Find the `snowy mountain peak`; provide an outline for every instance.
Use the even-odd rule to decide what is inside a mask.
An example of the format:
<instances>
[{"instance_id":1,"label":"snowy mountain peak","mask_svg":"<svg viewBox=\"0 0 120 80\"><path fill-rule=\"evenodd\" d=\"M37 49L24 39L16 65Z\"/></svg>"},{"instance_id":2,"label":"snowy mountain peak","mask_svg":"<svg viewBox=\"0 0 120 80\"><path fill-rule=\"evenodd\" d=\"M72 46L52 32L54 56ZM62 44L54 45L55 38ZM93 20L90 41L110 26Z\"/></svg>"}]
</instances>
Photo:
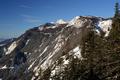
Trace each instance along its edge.
<instances>
[{"instance_id":1,"label":"snowy mountain peak","mask_svg":"<svg viewBox=\"0 0 120 80\"><path fill-rule=\"evenodd\" d=\"M76 17L72 19L69 23L69 24L74 25L74 24L80 17L81 16L76 16Z\"/></svg>"},{"instance_id":2,"label":"snowy mountain peak","mask_svg":"<svg viewBox=\"0 0 120 80\"><path fill-rule=\"evenodd\" d=\"M66 24L67 22L62 19L60 19L55 22L58 24Z\"/></svg>"},{"instance_id":3,"label":"snowy mountain peak","mask_svg":"<svg viewBox=\"0 0 120 80\"><path fill-rule=\"evenodd\" d=\"M75 20L76 20L80 18L80 16L76 16L76 17L72 19Z\"/></svg>"},{"instance_id":4,"label":"snowy mountain peak","mask_svg":"<svg viewBox=\"0 0 120 80\"><path fill-rule=\"evenodd\" d=\"M69 22L69 26L74 26L78 28L82 27L82 26L87 20L88 19L81 16L77 16L70 21Z\"/></svg>"}]
</instances>

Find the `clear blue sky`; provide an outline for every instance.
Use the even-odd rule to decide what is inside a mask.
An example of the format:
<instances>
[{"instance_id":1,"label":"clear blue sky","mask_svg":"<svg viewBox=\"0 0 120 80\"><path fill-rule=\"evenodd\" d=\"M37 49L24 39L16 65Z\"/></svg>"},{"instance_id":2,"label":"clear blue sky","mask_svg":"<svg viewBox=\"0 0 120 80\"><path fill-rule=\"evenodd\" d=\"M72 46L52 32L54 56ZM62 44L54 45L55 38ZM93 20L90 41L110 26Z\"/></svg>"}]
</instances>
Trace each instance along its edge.
<instances>
[{"instance_id":1,"label":"clear blue sky","mask_svg":"<svg viewBox=\"0 0 120 80\"><path fill-rule=\"evenodd\" d=\"M89 15L105 17L112 17L114 14L114 4L116 0L0 0L0 38L3 37L3 38L14 37L18 36L23 33L24 33L24 31L30 28L35 27L43 23L48 22L57 21L55 20L63 18L61 19L69 20L76 16L81 15L85 15L85 16Z\"/></svg>"}]
</instances>

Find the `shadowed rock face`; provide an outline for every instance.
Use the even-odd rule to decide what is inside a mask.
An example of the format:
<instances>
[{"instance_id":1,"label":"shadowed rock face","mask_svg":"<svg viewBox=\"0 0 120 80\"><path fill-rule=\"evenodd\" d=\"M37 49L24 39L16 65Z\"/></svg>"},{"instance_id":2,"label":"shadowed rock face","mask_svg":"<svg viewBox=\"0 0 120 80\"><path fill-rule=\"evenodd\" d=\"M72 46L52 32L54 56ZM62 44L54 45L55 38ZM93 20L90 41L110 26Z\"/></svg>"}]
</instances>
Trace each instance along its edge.
<instances>
[{"instance_id":1,"label":"shadowed rock face","mask_svg":"<svg viewBox=\"0 0 120 80\"><path fill-rule=\"evenodd\" d=\"M2 78L4 80L8 80L16 78L16 79L18 78L21 80L29 80L35 76L33 75L37 76L41 73L35 74L36 72L41 70L42 69L44 73L44 69L45 70L52 65L54 65L57 60L62 56L63 56L68 53L74 48L81 45L81 39L86 35L89 30L89 28L91 28L98 29L98 27L99 27L100 32L99 35L102 31L104 32L101 27L102 26L96 26L100 20L101 22L102 20L101 18L93 17L81 17L83 16L76 18L73 20L71 25L71 21L64 24L52 24L48 23L39 27L34 28L27 31L22 35L15 40L10 45L6 47L6 51L3 51L5 54L1 59L0 60L0 78ZM19 62L19 65L17 65L17 70L15 70L15 68L14 64L18 64ZM6 76L9 75L6 79L5 75ZM6 52L8 53L10 54L6 54L6 53ZM98 34L97 31L96 34ZM3 67L6 66L6 68ZM16 73L15 75L13 74ZM10 51L11 50L13 51Z\"/></svg>"}]
</instances>

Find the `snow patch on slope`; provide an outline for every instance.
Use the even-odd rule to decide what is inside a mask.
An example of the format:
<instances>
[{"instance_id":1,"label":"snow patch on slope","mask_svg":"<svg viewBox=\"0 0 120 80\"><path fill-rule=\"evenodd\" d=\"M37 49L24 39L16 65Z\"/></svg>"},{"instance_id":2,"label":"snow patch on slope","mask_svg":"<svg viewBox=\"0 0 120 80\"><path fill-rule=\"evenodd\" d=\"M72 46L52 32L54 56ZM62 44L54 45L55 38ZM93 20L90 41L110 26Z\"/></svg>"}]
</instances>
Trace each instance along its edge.
<instances>
[{"instance_id":1,"label":"snow patch on slope","mask_svg":"<svg viewBox=\"0 0 120 80\"><path fill-rule=\"evenodd\" d=\"M108 36L112 25L112 20L103 20L105 21L100 21L98 22L98 26L106 33L105 36L105 37Z\"/></svg>"},{"instance_id":2,"label":"snow patch on slope","mask_svg":"<svg viewBox=\"0 0 120 80\"><path fill-rule=\"evenodd\" d=\"M64 61L63 65L65 65L69 64L69 60L64 59L63 61Z\"/></svg>"},{"instance_id":3,"label":"snow patch on slope","mask_svg":"<svg viewBox=\"0 0 120 80\"><path fill-rule=\"evenodd\" d=\"M61 49L64 44L63 36L61 35L60 35L54 40L57 41L56 45L54 47L53 51L47 56L45 62L40 66L44 69L46 69L52 62L52 57Z\"/></svg>"},{"instance_id":4,"label":"snow patch on slope","mask_svg":"<svg viewBox=\"0 0 120 80\"><path fill-rule=\"evenodd\" d=\"M81 54L81 48L80 50L79 46L76 47L68 53L71 55L74 54L74 58L84 59L83 58Z\"/></svg>"},{"instance_id":5,"label":"snow patch on slope","mask_svg":"<svg viewBox=\"0 0 120 80\"><path fill-rule=\"evenodd\" d=\"M28 39L25 45L27 45L29 43L30 39Z\"/></svg>"},{"instance_id":6,"label":"snow patch on slope","mask_svg":"<svg viewBox=\"0 0 120 80\"><path fill-rule=\"evenodd\" d=\"M7 50L6 55L9 54L15 49L17 45L16 41L15 40L9 47Z\"/></svg>"},{"instance_id":7,"label":"snow patch on slope","mask_svg":"<svg viewBox=\"0 0 120 80\"><path fill-rule=\"evenodd\" d=\"M37 28L41 31L45 28L42 27Z\"/></svg>"},{"instance_id":8,"label":"snow patch on slope","mask_svg":"<svg viewBox=\"0 0 120 80\"><path fill-rule=\"evenodd\" d=\"M74 56L80 58L81 60L82 56L81 54L81 50L78 45L77 47L73 49L74 54L75 52Z\"/></svg>"},{"instance_id":9,"label":"snow patch on slope","mask_svg":"<svg viewBox=\"0 0 120 80\"><path fill-rule=\"evenodd\" d=\"M44 50L39 56L40 57L47 51L48 47L48 45Z\"/></svg>"},{"instance_id":10,"label":"snow patch on slope","mask_svg":"<svg viewBox=\"0 0 120 80\"><path fill-rule=\"evenodd\" d=\"M7 66L5 65L1 68L0 69L7 69Z\"/></svg>"},{"instance_id":11,"label":"snow patch on slope","mask_svg":"<svg viewBox=\"0 0 120 80\"><path fill-rule=\"evenodd\" d=\"M33 62L32 63L28 68L29 71L35 63L36 61L36 60Z\"/></svg>"}]
</instances>

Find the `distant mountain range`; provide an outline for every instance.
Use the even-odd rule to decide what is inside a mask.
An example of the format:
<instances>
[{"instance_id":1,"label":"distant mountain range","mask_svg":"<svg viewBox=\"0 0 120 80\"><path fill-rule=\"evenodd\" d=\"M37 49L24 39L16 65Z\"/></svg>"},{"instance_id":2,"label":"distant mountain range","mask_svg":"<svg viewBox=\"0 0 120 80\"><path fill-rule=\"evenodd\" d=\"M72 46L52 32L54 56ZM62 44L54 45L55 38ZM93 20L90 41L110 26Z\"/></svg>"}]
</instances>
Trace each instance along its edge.
<instances>
[{"instance_id":1,"label":"distant mountain range","mask_svg":"<svg viewBox=\"0 0 120 80\"><path fill-rule=\"evenodd\" d=\"M10 38L12 39L0 39L0 46L3 46L10 43L16 39L14 38Z\"/></svg>"},{"instance_id":2,"label":"distant mountain range","mask_svg":"<svg viewBox=\"0 0 120 80\"><path fill-rule=\"evenodd\" d=\"M5 40L7 39L1 38L0 37L0 42Z\"/></svg>"}]
</instances>

